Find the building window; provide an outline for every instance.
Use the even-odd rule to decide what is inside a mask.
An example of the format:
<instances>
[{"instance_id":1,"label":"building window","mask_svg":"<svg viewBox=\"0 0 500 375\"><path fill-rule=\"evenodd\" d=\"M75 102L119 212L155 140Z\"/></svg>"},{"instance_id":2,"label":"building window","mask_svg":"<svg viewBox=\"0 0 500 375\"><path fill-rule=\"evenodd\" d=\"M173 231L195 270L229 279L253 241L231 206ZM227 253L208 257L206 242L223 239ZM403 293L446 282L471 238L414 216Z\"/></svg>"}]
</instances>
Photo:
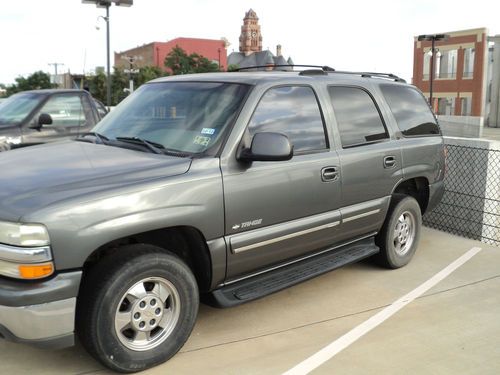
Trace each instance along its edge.
<instances>
[{"instance_id":1,"label":"building window","mask_svg":"<svg viewBox=\"0 0 500 375\"><path fill-rule=\"evenodd\" d=\"M471 116L472 108L472 101L470 97L460 98L461 104L461 115L464 116Z\"/></svg>"},{"instance_id":2,"label":"building window","mask_svg":"<svg viewBox=\"0 0 500 375\"><path fill-rule=\"evenodd\" d=\"M438 98L438 109L437 114L440 115L446 115L453 116L455 113L455 98L453 97L445 97L441 98Z\"/></svg>"},{"instance_id":3,"label":"building window","mask_svg":"<svg viewBox=\"0 0 500 375\"><path fill-rule=\"evenodd\" d=\"M436 69L437 73L436 78L447 79L452 79L456 78L457 64L457 51L455 48L454 50L440 51L440 55L436 52L437 61L437 65Z\"/></svg>"},{"instance_id":4,"label":"building window","mask_svg":"<svg viewBox=\"0 0 500 375\"><path fill-rule=\"evenodd\" d=\"M424 53L423 66L423 78L424 80L428 80L430 77L430 73L431 55L430 57L429 53Z\"/></svg>"},{"instance_id":5,"label":"building window","mask_svg":"<svg viewBox=\"0 0 500 375\"><path fill-rule=\"evenodd\" d=\"M471 78L473 77L474 65L475 53L475 49L473 48L465 48L464 51L464 63L463 78Z\"/></svg>"}]
</instances>

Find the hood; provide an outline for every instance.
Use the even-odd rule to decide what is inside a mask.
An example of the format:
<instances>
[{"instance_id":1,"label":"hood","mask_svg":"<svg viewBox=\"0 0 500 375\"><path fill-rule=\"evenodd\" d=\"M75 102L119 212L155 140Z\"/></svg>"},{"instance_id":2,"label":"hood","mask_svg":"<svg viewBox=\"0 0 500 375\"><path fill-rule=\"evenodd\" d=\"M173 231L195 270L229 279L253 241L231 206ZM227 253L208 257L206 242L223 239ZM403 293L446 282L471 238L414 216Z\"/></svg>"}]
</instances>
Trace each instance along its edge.
<instances>
[{"instance_id":1,"label":"hood","mask_svg":"<svg viewBox=\"0 0 500 375\"><path fill-rule=\"evenodd\" d=\"M189 170L191 159L148 153L115 147L75 141L68 141L24 148L0 153L0 220L16 221L26 214L59 201L81 195L87 196L92 193L133 184L142 181L168 177L185 173Z\"/></svg>"}]
</instances>

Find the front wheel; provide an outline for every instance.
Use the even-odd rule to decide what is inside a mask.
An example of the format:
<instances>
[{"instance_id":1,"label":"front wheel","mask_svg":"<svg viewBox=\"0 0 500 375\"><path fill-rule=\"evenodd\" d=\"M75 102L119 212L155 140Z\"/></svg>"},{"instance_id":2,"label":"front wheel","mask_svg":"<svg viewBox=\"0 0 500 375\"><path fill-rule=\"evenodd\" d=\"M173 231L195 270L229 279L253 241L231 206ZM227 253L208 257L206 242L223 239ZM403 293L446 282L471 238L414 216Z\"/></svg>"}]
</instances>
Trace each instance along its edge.
<instances>
[{"instance_id":1,"label":"front wheel","mask_svg":"<svg viewBox=\"0 0 500 375\"><path fill-rule=\"evenodd\" d=\"M86 350L108 368L121 372L136 372L159 364L169 359L180 349L190 335L196 319L199 302L196 280L190 270L184 262L174 255L149 245L133 245L121 248L113 255L103 259L85 276L77 313L77 332Z\"/></svg>"},{"instance_id":2,"label":"front wheel","mask_svg":"<svg viewBox=\"0 0 500 375\"><path fill-rule=\"evenodd\" d=\"M405 266L412 258L417 248L420 236L422 221L420 207L418 203L413 197L403 195L399 195L393 197L385 222L380 232L376 238L376 244L381 248L377 259L385 266L392 268L399 268Z\"/></svg>"}]
</instances>

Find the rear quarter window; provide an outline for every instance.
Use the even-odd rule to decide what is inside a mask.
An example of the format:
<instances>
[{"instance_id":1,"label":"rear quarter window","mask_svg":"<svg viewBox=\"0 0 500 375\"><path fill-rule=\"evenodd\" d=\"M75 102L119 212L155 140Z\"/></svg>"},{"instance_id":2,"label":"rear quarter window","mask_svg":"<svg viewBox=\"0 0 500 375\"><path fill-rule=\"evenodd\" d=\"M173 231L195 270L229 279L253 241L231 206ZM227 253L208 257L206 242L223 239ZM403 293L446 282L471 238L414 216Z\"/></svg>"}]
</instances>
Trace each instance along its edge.
<instances>
[{"instance_id":1,"label":"rear quarter window","mask_svg":"<svg viewBox=\"0 0 500 375\"><path fill-rule=\"evenodd\" d=\"M417 136L440 135L440 130L436 120L422 94L417 90L409 86L387 85L381 85L380 88L396 120L398 126L404 136Z\"/></svg>"}]
</instances>

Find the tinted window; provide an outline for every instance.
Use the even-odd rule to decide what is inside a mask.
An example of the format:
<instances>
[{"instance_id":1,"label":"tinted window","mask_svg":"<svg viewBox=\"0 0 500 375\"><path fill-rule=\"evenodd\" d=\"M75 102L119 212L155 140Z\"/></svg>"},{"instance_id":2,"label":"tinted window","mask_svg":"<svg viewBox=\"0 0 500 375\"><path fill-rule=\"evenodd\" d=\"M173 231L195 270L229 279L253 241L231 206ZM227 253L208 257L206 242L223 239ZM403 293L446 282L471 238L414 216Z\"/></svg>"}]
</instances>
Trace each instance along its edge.
<instances>
[{"instance_id":1,"label":"tinted window","mask_svg":"<svg viewBox=\"0 0 500 375\"><path fill-rule=\"evenodd\" d=\"M312 89L308 87L279 87L267 91L259 103L253 115L249 125L249 131L251 136L258 132L272 132L281 133L287 135L294 148L294 152L299 152L325 149L327 146L322 118L316 98Z\"/></svg>"},{"instance_id":2,"label":"tinted window","mask_svg":"<svg viewBox=\"0 0 500 375\"><path fill-rule=\"evenodd\" d=\"M82 106L81 100L79 95L54 95L47 101L39 112L40 113L48 113L53 119L52 125L57 126L81 126L85 121L84 110Z\"/></svg>"},{"instance_id":3,"label":"tinted window","mask_svg":"<svg viewBox=\"0 0 500 375\"><path fill-rule=\"evenodd\" d=\"M423 135L440 134L440 130L430 109L422 94L415 89L407 86L387 85L381 85L382 92L397 122L399 128L405 136L414 136Z\"/></svg>"},{"instance_id":4,"label":"tinted window","mask_svg":"<svg viewBox=\"0 0 500 375\"><path fill-rule=\"evenodd\" d=\"M343 147L357 145L382 139L388 138L388 136L379 112L371 96L361 88L329 86L329 92L332 103L334 109Z\"/></svg>"}]
</instances>

